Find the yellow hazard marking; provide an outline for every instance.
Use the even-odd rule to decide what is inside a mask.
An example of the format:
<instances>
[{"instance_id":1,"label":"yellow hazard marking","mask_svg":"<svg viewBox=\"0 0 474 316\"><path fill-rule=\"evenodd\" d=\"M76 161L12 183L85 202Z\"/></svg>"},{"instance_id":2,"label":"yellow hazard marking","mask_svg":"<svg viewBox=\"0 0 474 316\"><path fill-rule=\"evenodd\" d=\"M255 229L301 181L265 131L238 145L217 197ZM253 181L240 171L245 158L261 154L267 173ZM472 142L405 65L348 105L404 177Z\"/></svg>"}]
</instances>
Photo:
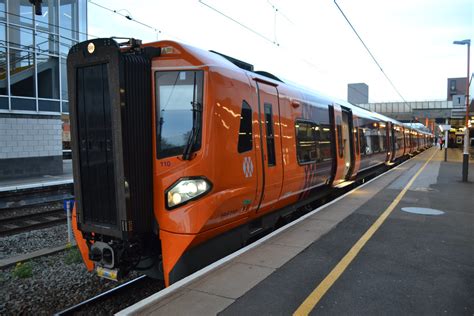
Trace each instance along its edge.
<instances>
[{"instance_id":1,"label":"yellow hazard marking","mask_svg":"<svg viewBox=\"0 0 474 316\"><path fill-rule=\"evenodd\" d=\"M98 276L101 277L109 279L115 281L117 281L117 275L118 277L117 270L108 269L103 267L97 266L96 271Z\"/></svg>"},{"instance_id":2,"label":"yellow hazard marking","mask_svg":"<svg viewBox=\"0 0 474 316\"><path fill-rule=\"evenodd\" d=\"M397 196L387 208L364 234L353 246L348 252L325 278L311 293L298 308L293 315L308 315L314 308L320 300L342 274L348 266L354 259L367 242L380 227L388 217L398 204L409 189L415 180L436 154L436 150L434 153L424 164L411 179L402 191Z\"/></svg>"}]
</instances>

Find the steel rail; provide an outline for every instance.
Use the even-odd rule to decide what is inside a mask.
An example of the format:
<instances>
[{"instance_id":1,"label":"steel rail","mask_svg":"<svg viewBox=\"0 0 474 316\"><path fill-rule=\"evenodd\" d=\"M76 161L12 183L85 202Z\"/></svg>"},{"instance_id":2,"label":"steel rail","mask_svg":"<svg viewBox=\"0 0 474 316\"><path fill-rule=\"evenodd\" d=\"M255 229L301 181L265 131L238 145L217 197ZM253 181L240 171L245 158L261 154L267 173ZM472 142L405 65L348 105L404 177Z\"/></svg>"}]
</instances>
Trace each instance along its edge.
<instances>
[{"instance_id":1,"label":"steel rail","mask_svg":"<svg viewBox=\"0 0 474 316\"><path fill-rule=\"evenodd\" d=\"M66 315L70 315L81 310L90 305L106 299L113 296L122 291L130 286L142 281L148 278L145 274L141 276L120 285L107 291L86 300L80 303L61 311L54 314L56 316Z\"/></svg>"},{"instance_id":2,"label":"steel rail","mask_svg":"<svg viewBox=\"0 0 474 316\"><path fill-rule=\"evenodd\" d=\"M0 219L0 236L5 236L15 234L20 232L27 231L50 226L54 224L66 222L66 214L62 208L56 208L56 209L38 213L23 215L12 217ZM54 219L47 217L57 217ZM59 217L58 215L64 215Z\"/></svg>"}]
</instances>

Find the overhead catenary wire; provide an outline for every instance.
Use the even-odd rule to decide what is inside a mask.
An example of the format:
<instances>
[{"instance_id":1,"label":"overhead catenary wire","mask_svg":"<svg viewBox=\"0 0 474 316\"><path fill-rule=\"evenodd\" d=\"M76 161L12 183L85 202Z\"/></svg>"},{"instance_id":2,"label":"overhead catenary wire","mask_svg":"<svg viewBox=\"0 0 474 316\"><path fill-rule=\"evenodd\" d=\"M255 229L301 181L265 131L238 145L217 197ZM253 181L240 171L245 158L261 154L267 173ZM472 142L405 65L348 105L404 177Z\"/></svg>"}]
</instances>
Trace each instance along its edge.
<instances>
[{"instance_id":1,"label":"overhead catenary wire","mask_svg":"<svg viewBox=\"0 0 474 316\"><path fill-rule=\"evenodd\" d=\"M157 28L137 20L133 18L128 10L124 9L117 10L111 9L95 2L90 0L88 2L101 8L112 13L122 16L128 20L151 29L157 33L162 33L162 31ZM56 24L40 21L36 21L32 18L27 17L4 10L0 10L1 13L5 13L9 15L18 17L24 19L30 20L43 25L47 25L50 27L56 28L87 36L91 37L98 38L99 36L92 35L92 34L72 29ZM10 25L16 26L16 23L10 22ZM127 14L122 13L119 11L125 11ZM33 26L30 28L33 29Z\"/></svg>"},{"instance_id":2,"label":"overhead catenary wire","mask_svg":"<svg viewBox=\"0 0 474 316\"><path fill-rule=\"evenodd\" d=\"M228 19L263 39L268 42L278 47L282 47L278 41L277 43L276 28L276 24L274 27L274 40L268 37L254 29L246 25L216 8L207 3L202 0L198 0L198 2ZM137 20L133 18L128 10L123 9L119 10L115 10L107 7L103 5L97 3L92 0L88 0L88 2L110 12L121 16L131 21L146 27L155 31L161 33L161 30L152 26ZM294 22L269 0L266 2L272 7L275 12L275 14L278 13L286 19L290 23L294 25ZM323 71L317 66L313 63L306 59L300 57L299 59L308 65L319 71ZM173 35L172 36L182 41L185 41ZM127 15L122 13L119 11L126 11ZM387 78L391 83L391 81L387 76ZM392 86L396 89L393 84L392 82Z\"/></svg>"},{"instance_id":3,"label":"overhead catenary wire","mask_svg":"<svg viewBox=\"0 0 474 316\"><path fill-rule=\"evenodd\" d=\"M145 23L137 20L132 17L130 12L126 9L122 9L116 10L97 3L92 0L88 0L88 2L100 8L112 13L123 17L130 21L131 21L160 33L162 33L161 30ZM229 16L208 4L201 0L199 0L199 4L200 3L215 11L230 20L267 41L273 44L278 47L280 47L280 44L264 35ZM93 35L89 33L82 32L54 24L45 22L40 22L38 23L46 24L53 27L57 27L61 29L67 30L75 33L82 34L92 37L98 38L98 36ZM320 68L308 60L303 58L298 58L305 63L319 71L323 71ZM269 1L268 3L283 16L283 14L280 10ZM0 10L2 12L24 18L23 16ZM185 42L184 40L174 35L170 34L172 36L181 41ZM290 23L295 24L286 16L284 16ZM120 11L125 11L126 14L121 13ZM32 18L26 18L32 20Z\"/></svg>"},{"instance_id":4,"label":"overhead catenary wire","mask_svg":"<svg viewBox=\"0 0 474 316\"><path fill-rule=\"evenodd\" d=\"M371 57L377 66L388 81L397 94L398 94L403 101L404 103L408 104L408 103L397 88L396 87L392 81L385 72L380 64L370 50L356 30L348 18L340 7L337 3L336 0L334 0L334 3L337 7L349 25Z\"/></svg>"},{"instance_id":5,"label":"overhead catenary wire","mask_svg":"<svg viewBox=\"0 0 474 316\"><path fill-rule=\"evenodd\" d=\"M277 7L271 2L268 0L267 0L267 4L269 4L272 8L274 12L274 42L278 43L277 36L277 16L280 15L293 25L295 24Z\"/></svg>"},{"instance_id":6,"label":"overhead catenary wire","mask_svg":"<svg viewBox=\"0 0 474 316\"><path fill-rule=\"evenodd\" d=\"M272 40L266 36L249 27L235 19L229 16L217 9L206 3L202 0L198 0L198 2L228 19L244 28L249 31L257 35L261 38L268 42L275 45L278 48L284 49L293 53L290 48L286 47L280 43L278 43ZM319 72L324 73L330 75L324 70L323 70L318 66L317 66L312 62L305 58L301 57L297 57L298 59ZM269 2L269 3L274 9L275 10L274 6ZM276 34L275 37L276 39Z\"/></svg>"},{"instance_id":7,"label":"overhead catenary wire","mask_svg":"<svg viewBox=\"0 0 474 316\"><path fill-rule=\"evenodd\" d=\"M198 2L205 6L221 15L237 24L251 32L269 42L277 46L279 46L279 44L274 40L273 40L259 32L244 24L226 14L214 7L208 4L201 0L198 0Z\"/></svg>"},{"instance_id":8,"label":"overhead catenary wire","mask_svg":"<svg viewBox=\"0 0 474 316\"><path fill-rule=\"evenodd\" d=\"M109 12L116 14L123 17L128 20L150 29L154 31L155 33L159 34L163 33L161 29L150 25L140 21L132 17L130 12L126 9L121 9L117 10L109 8L105 6L95 2L91 0L88 0L89 3ZM56 28L64 30L94 38L100 37L89 33L83 32L65 27L60 25L41 21L37 21L35 22L43 25L47 25L50 27ZM0 12L4 13L24 19L31 20L29 21L34 21L34 19L10 12L8 12L5 10L0 10ZM121 13L121 11L127 12L125 14ZM171 35L176 38L179 39L179 37ZM30 27L33 28L33 26Z\"/></svg>"},{"instance_id":9,"label":"overhead catenary wire","mask_svg":"<svg viewBox=\"0 0 474 316\"><path fill-rule=\"evenodd\" d=\"M88 2L101 8L108 11L121 16L125 18L138 24L148 28L151 29L157 33L161 33L161 30L148 24L142 22L133 18L128 10L124 9L117 10L109 8L105 6L95 2L91 0L88 0ZM125 11L129 14L124 14L119 12L121 11Z\"/></svg>"},{"instance_id":10,"label":"overhead catenary wire","mask_svg":"<svg viewBox=\"0 0 474 316\"><path fill-rule=\"evenodd\" d=\"M129 11L125 9L122 9L116 10L97 3L91 0L88 0L88 2L107 11L118 15L123 17L132 22L134 22L140 25L150 29L154 31L157 35L165 33L178 40L183 42L187 42L186 41L179 37L175 35L148 24L140 21L132 17ZM127 13L128 14L124 14L119 11L126 11Z\"/></svg>"},{"instance_id":11,"label":"overhead catenary wire","mask_svg":"<svg viewBox=\"0 0 474 316\"><path fill-rule=\"evenodd\" d=\"M295 24L286 14L282 12L282 10L280 9L270 1L268 0L267 1L267 3L272 7L274 11L280 15L290 23L293 25L295 25Z\"/></svg>"}]
</instances>

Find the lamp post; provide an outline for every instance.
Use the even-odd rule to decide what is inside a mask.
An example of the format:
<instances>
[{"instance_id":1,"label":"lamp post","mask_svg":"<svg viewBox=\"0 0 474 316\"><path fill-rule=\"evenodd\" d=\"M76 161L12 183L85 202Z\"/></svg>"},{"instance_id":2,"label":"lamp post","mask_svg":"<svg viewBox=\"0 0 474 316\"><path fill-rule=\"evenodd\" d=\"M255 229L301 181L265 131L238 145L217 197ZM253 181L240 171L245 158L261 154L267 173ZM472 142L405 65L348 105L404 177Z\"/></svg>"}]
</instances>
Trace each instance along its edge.
<instances>
[{"instance_id":1,"label":"lamp post","mask_svg":"<svg viewBox=\"0 0 474 316\"><path fill-rule=\"evenodd\" d=\"M470 49L471 39L466 39L461 41L454 41L453 44L462 45L467 45L468 50L467 51L467 65L466 88L466 114L464 142L463 162L462 173L462 181L467 183L468 179L469 155L469 97L469 91L470 57Z\"/></svg>"}]
</instances>

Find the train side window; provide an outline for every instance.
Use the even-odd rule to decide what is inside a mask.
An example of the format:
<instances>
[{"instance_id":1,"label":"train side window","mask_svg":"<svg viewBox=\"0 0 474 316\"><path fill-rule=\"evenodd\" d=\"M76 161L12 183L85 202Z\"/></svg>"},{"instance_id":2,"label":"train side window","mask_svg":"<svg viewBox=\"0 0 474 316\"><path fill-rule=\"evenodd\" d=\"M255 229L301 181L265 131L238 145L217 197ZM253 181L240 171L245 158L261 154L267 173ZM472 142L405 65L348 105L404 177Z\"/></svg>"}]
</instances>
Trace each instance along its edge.
<instances>
[{"instance_id":1,"label":"train side window","mask_svg":"<svg viewBox=\"0 0 474 316\"><path fill-rule=\"evenodd\" d=\"M370 130L363 128L359 128L360 145L360 149L361 155L362 156L370 155L372 153L371 148L369 145L370 143L370 136L365 132Z\"/></svg>"},{"instance_id":2,"label":"train side window","mask_svg":"<svg viewBox=\"0 0 474 316\"><path fill-rule=\"evenodd\" d=\"M268 165L271 166L275 166L276 164L275 153L274 134L273 125L273 121L272 104L268 103L264 103L264 110L266 126L266 139L267 143Z\"/></svg>"},{"instance_id":3,"label":"train side window","mask_svg":"<svg viewBox=\"0 0 474 316\"><path fill-rule=\"evenodd\" d=\"M317 158L316 141L316 131L317 125L311 122L305 121L296 121L295 125L296 131L296 139L297 159L299 164L305 164L309 163L316 162Z\"/></svg>"},{"instance_id":4,"label":"train side window","mask_svg":"<svg viewBox=\"0 0 474 316\"><path fill-rule=\"evenodd\" d=\"M396 136L397 134L397 140L396 140L398 145L398 149L400 149L404 148L404 138L403 131L399 130L398 129Z\"/></svg>"},{"instance_id":5,"label":"train side window","mask_svg":"<svg viewBox=\"0 0 474 316\"><path fill-rule=\"evenodd\" d=\"M238 153L246 152L252 150L253 146L252 127L252 110L249 104L244 100L242 103L241 117L238 141Z\"/></svg>"},{"instance_id":6,"label":"train side window","mask_svg":"<svg viewBox=\"0 0 474 316\"><path fill-rule=\"evenodd\" d=\"M358 134L359 129L357 128L353 128L353 129L355 144L356 153L359 155L360 155L359 138L359 132Z\"/></svg>"},{"instance_id":7,"label":"train side window","mask_svg":"<svg viewBox=\"0 0 474 316\"><path fill-rule=\"evenodd\" d=\"M397 140L398 131L396 131L395 126L394 128L392 124L391 130L390 128L390 133L389 140L390 138L390 143L393 144L393 148L396 152L399 148L399 146Z\"/></svg>"},{"instance_id":8,"label":"train side window","mask_svg":"<svg viewBox=\"0 0 474 316\"><path fill-rule=\"evenodd\" d=\"M338 153L340 158L344 157L343 156L343 152L344 150L343 145L342 126L342 120L340 116L337 116L336 119L337 134L338 144Z\"/></svg>"},{"instance_id":9,"label":"train side window","mask_svg":"<svg viewBox=\"0 0 474 316\"><path fill-rule=\"evenodd\" d=\"M330 125L321 125L319 128L319 136L320 134L318 145L319 157L319 161L328 161L332 159L331 148L331 132Z\"/></svg>"},{"instance_id":10,"label":"train side window","mask_svg":"<svg viewBox=\"0 0 474 316\"><path fill-rule=\"evenodd\" d=\"M373 122L367 130L366 132L367 138L367 145L369 149L369 150L368 154L377 153L381 152L380 151L380 137L379 133L378 124L377 122Z\"/></svg>"},{"instance_id":11,"label":"train side window","mask_svg":"<svg viewBox=\"0 0 474 316\"><path fill-rule=\"evenodd\" d=\"M386 134L386 130L384 127L380 127L379 131L378 129L378 134L380 143L379 148L380 152L385 152L386 150L386 140L387 142Z\"/></svg>"}]
</instances>

